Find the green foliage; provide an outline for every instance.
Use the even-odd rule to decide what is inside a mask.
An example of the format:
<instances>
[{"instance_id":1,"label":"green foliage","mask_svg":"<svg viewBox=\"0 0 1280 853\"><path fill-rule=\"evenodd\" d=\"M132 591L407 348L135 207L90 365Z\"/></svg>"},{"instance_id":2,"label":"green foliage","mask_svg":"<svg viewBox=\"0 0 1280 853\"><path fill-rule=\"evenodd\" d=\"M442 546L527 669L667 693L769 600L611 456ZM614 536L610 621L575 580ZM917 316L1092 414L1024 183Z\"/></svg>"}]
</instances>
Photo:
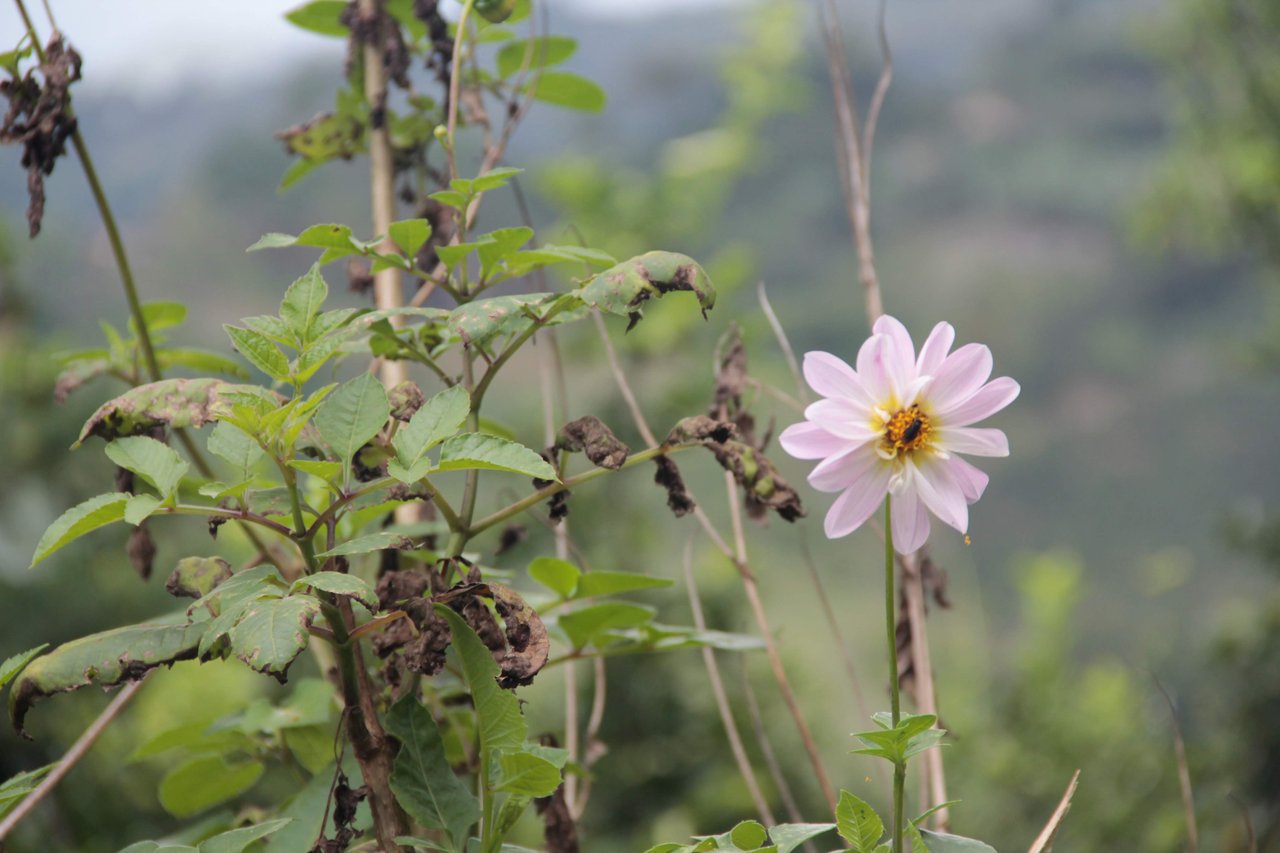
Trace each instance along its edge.
<instances>
[{"instance_id":1,"label":"green foliage","mask_svg":"<svg viewBox=\"0 0 1280 853\"><path fill-rule=\"evenodd\" d=\"M859 853L871 853L884 834L884 825L881 819L867 803L847 791L842 790L836 811L836 821L839 834Z\"/></svg>"},{"instance_id":2,"label":"green foliage","mask_svg":"<svg viewBox=\"0 0 1280 853\"><path fill-rule=\"evenodd\" d=\"M419 824L431 829L446 829L452 842L452 850L464 849L469 830L481 817L480 805L474 796L454 773L446 757L440 731L430 712L413 698L405 696L393 705L386 718L387 730L401 742L401 748L396 758L390 786L401 804Z\"/></svg>"}]
</instances>

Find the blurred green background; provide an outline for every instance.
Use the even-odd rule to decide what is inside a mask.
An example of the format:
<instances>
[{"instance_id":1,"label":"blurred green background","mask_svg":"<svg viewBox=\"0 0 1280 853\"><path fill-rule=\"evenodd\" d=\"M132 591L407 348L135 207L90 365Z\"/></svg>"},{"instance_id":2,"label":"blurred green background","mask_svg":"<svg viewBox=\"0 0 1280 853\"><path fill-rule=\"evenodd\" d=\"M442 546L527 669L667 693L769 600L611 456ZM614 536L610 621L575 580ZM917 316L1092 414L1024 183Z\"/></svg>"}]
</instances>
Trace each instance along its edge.
<instances>
[{"instance_id":1,"label":"blurred green background","mask_svg":"<svg viewBox=\"0 0 1280 853\"><path fill-rule=\"evenodd\" d=\"M921 339L938 319L994 350L997 371L1022 383L1022 398L992 423L1009 433L1012 457L985 463L992 484L972 515L971 546L938 523L931 544L953 605L930 618L941 717L955 737L945 756L956 830L1012 851L1029 845L1077 767L1082 784L1056 850L1175 851L1186 849L1169 714L1155 679L1177 699L1205 850L1246 850L1246 808L1262 851L1280 849L1280 561L1277 346L1280 233L1280 10L1268 0L1047 0L955 6L934 1L889 6L895 72L872 162L873 227L886 306ZM676 299L654 306L634 333L612 329L655 430L709 406L713 347L732 321L742 326L753 376L791 394L792 381L755 298L762 280L796 350L825 349L851 359L867 330L834 158L833 112L813 4L773 2L595 16L574 7L551 8L551 27L582 42L568 68L601 82L611 99L600 116L536 109L510 149L543 239L587 241L620 255L661 247L703 260L723 295L706 324ZM365 163L329 165L283 195L275 188L288 162L272 133L328 107L341 76L341 53L319 38L263 74L234 73L232 54L172 86L96 74L90 49L75 106L124 230L144 298L187 301L190 342L227 350L219 324L273 309L286 285L311 262L307 253L243 254L260 234L337 220L368 230ZM97 341L99 318L123 326L126 313L106 242L76 164L63 161L51 179L42 236L25 240L25 180L14 149L0 153L0 657L171 609L161 584L171 562L210 547L199 525L157 524L157 578L140 583L123 556L124 530L102 531L33 571L25 569L39 533L62 509L109 486L111 469L94 447L66 452L85 416L118 389L103 379L54 406L52 352ZM729 755L698 655L686 653L612 661L598 775L582 829L586 851L612 853L725 829L752 811ZM793 678L837 784L883 804L869 760L848 755L848 732L866 727L825 627L803 555L810 552L846 635L872 711L885 706L877 540L868 530L835 544L820 535L828 499L801 486L806 468L775 454L810 510L795 527L774 520L748 531L751 556ZM146 734L192 718L213 719L269 686L235 663L163 671L14 841L12 849L110 850L174 827L154 795L165 761L124 763ZM589 565L677 578L687 537L713 628L754 631L736 576L687 519L671 520L647 475L590 484L571 504L570 528ZM760 655L722 658L741 727L751 730L740 674L751 678L768 730L807 820L824 820L822 799ZM30 743L0 727L0 778L55 760L106 701L88 692L52 699L32 712ZM597 414L635 447L640 444L587 325L563 333L572 415ZM497 414L535 446L542 438L535 358L501 379ZM860 99L866 104L879 67L869 3L844 21ZM561 687L552 675L525 692L535 732L559 727ZM681 463L711 517L727 520L719 474L708 459ZM529 518L530 540L496 560L514 570L552 546L541 524ZM650 598L668 623L691 622L680 584ZM757 419L783 426L797 415L762 392ZM515 204L494 198L482 226L517 224ZM326 273L338 298L355 305L338 264ZM77 45L77 4L67 3L59 23ZM292 784L282 772L256 790L263 799Z\"/></svg>"}]
</instances>

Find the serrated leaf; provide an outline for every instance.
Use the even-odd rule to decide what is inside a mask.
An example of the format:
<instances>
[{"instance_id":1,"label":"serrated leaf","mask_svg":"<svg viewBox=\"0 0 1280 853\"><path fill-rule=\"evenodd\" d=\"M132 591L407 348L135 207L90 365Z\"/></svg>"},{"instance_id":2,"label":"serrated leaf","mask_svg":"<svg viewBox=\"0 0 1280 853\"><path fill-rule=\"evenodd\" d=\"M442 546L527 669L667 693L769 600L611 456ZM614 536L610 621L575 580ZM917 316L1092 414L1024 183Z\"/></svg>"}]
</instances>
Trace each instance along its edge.
<instances>
[{"instance_id":1,"label":"serrated leaf","mask_svg":"<svg viewBox=\"0 0 1280 853\"><path fill-rule=\"evenodd\" d=\"M313 340L312 330L314 322L328 296L328 287L320 273L319 264L315 264L304 275L293 282L287 290L280 306L280 317L289 325L297 340L305 345Z\"/></svg>"},{"instance_id":2,"label":"serrated leaf","mask_svg":"<svg viewBox=\"0 0 1280 853\"><path fill-rule=\"evenodd\" d=\"M125 508L130 496L125 493L116 492L100 495L89 499L66 511L48 527L37 544L30 567L33 567L72 541L94 530L112 523L123 520Z\"/></svg>"},{"instance_id":3,"label":"serrated leaf","mask_svg":"<svg viewBox=\"0 0 1280 853\"><path fill-rule=\"evenodd\" d=\"M167 498L173 493L190 466L170 446L147 436L133 436L116 439L105 447L106 454L115 464L136 474L152 485L159 492L162 499Z\"/></svg>"},{"instance_id":4,"label":"serrated leaf","mask_svg":"<svg viewBox=\"0 0 1280 853\"><path fill-rule=\"evenodd\" d=\"M499 752L497 756L499 772L494 783L494 790L530 797L539 797L550 796L561 784L561 772L552 762L541 756L528 751L521 750L514 752Z\"/></svg>"},{"instance_id":5,"label":"serrated leaf","mask_svg":"<svg viewBox=\"0 0 1280 853\"><path fill-rule=\"evenodd\" d=\"M456 308L451 314L447 323L449 331L475 346L485 346L496 338L521 333L534 323L534 317L545 316L548 306L558 295L547 293L519 294L472 301Z\"/></svg>"},{"instance_id":6,"label":"serrated leaf","mask_svg":"<svg viewBox=\"0 0 1280 853\"><path fill-rule=\"evenodd\" d=\"M229 801L252 787L261 776L265 768L263 764L257 761L230 763L219 755L192 758L169 771L159 783L159 801L166 811L178 818L190 817L216 805Z\"/></svg>"},{"instance_id":7,"label":"serrated leaf","mask_svg":"<svg viewBox=\"0 0 1280 853\"><path fill-rule=\"evenodd\" d=\"M615 629L630 628L650 622L656 613L654 608L627 602L609 602L584 607L562 614L559 618L558 623L576 649L592 644L608 631Z\"/></svg>"},{"instance_id":8,"label":"serrated leaf","mask_svg":"<svg viewBox=\"0 0 1280 853\"><path fill-rule=\"evenodd\" d=\"M302 29L324 35L337 36L346 36L348 32L346 26L341 23L340 17L347 4L341 0L314 0L289 11L283 16L296 26Z\"/></svg>"},{"instance_id":9,"label":"serrated leaf","mask_svg":"<svg viewBox=\"0 0 1280 853\"><path fill-rule=\"evenodd\" d=\"M400 550L412 549L417 546L411 538L401 533L383 531L351 539L317 555L318 558L324 559L339 556L347 556L391 549Z\"/></svg>"},{"instance_id":10,"label":"serrated leaf","mask_svg":"<svg viewBox=\"0 0 1280 853\"><path fill-rule=\"evenodd\" d=\"M285 598L254 601L246 607L243 615L230 631L229 636L232 653L256 671L283 677L291 664L306 646L309 637L308 629L320 611L320 601L309 596L294 595Z\"/></svg>"},{"instance_id":11,"label":"serrated leaf","mask_svg":"<svg viewBox=\"0 0 1280 853\"><path fill-rule=\"evenodd\" d=\"M583 573L574 565L564 560L548 557L538 557L530 563L527 570L530 578L550 589L563 599L571 598Z\"/></svg>"},{"instance_id":12,"label":"serrated leaf","mask_svg":"<svg viewBox=\"0 0 1280 853\"><path fill-rule=\"evenodd\" d=\"M437 393L423 404L407 423L399 429L393 439L398 461L404 469L415 471L426 452L456 433L465 421L470 411L470 396L462 386L455 386ZM428 472L424 471L406 482L412 482L420 478Z\"/></svg>"},{"instance_id":13,"label":"serrated leaf","mask_svg":"<svg viewBox=\"0 0 1280 853\"><path fill-rule=\"evenodd\" d=\"M607 571L592 571L582 575L573 594L573 599L581 599L595 596L610 595L646 589L671 587L674 582L669 579L652 577L638 573Z\"/></svg>"},{"instance_id":14,"label":"serrated leaf","mask_svg":"<svg viewBox=\"0 0 1280 853\"><path fill-rule=\"evenodd\" d=\"M535 39L523 39L507 43L499 50L496 59L498 77L505 78L523 69L529 70L556 65L568 59L577 51L577 40L562 36L546 36Z\"/></svg>"},{"instance_id":15,"label":"serrated leaf","mask_svg":"<svg viewBox=\"0 0 1280 853\"><path fill-rule=\"evenodd\" d=\"M388 229L390 238L411 261L431 236L432 230L430 222L425 219L411 219L391 223Z\"/></svg>"},{"instance_id":16,"label":"serrated leaf","mask_svg":"<svg viewBox=\"0 0 1280 853\"><path fill-rule=\"evenodd\" d=\"M31 661L13 684L9 696L9 713L15 727L21 732L26 712L39 699L56 693L71 691L90 685L107 687L140 677L142 673L154 667L193 657L205 628L205 624L187 624L184 612L154 622L127 626L73 640Z\"/></svg>"},{"instance_id":17,"label":"serrated leaf","mask_svg":"<svg viewBox=\"0 0 1280 853\"><path fill-rule=\"evenodd\" d=\"M321 436L339 456L347 467L354 454L380 431L390 417L390 408L385 389L377 377L369 373L364 374L340 386L329 395L316 411L314 423Z\"/></svg>"},{"instance_id":18,"label":"serrated leaf","mask_svg":"<svg viewBox=\"0 0 1280 853\"><path fill-rule=\"evenodd\" d=\"M995 848L980 840L921 829L919 832L929 853L996 853Z\"/></svg>"},{"instance_id":19,"label":"serrated leaf","mask_svg":"<svg viewBox=\"0 0 1280 853\"><path fill-rule=\"evenodd\" d=\"M338 595L350 597L360 602L372 611L378 609L378 598L373 588L359 576L331 571L322 571L299 578L291 587L291 593L308 587Z\"/></svg>"},{"instance_id":20,"label":"serrated leaf","mask_svg":"<svg viewBox=\"0 0 1280 853\"><path fill-rule=\"evenodd\" d=\"M289 365L288 360L276 344L263 334L252 330L224 324L224 328L236 349L248 362L271 378L280 381L287 381L289 377Z\"/></svg>"},{"instance_id":21,"label":"serrated leaf","mask_svg":"<svg viewBox=\"0 0 1280 853\"><path fill-rule=\"evenodd\" d=\"M853 846L858 853L872 853L875 846L884 834L884 825L877 813L864 801L847 791L842 790L836 810L837 828L840 835Z\"/></svg>"},{"instance_id":22,"label":"serrated leaf","mask_svg":"<svg viewBox=\"0 0 1280 853\"><path fill-rule=\"evenodd\" d=\"M478 469L507 471L549 481L559 481L555 469L533 450L518 443L482 433L466 433L450 437L442 446L438 469L442 471Z\"/></svg>"},{"instance_id":23,"label":"serrated leaf","mask_svg":"<svg viewBox=\"0 0 1280 853\"><path fill-rule=\"evenodd\" d=\"M161 507L163 501L151 495L144 494L131 496L125 506L124 517L125 522L136 527Z\"/></svg>"},{"instance_id":24,"label":"serrated leaf","mask_svg":"<svg viewBox=\"0 0 1280 853\"><path fill-rule=\"evenodd\" d=\"M692 258L682 254L654 251L630 259L595 275L588 283L574 292L588 305L605 312L629 317L632 326L642 318L644 302L671 292L690 292L694 294L704 315L713 308L715 301L715 290L705 272Z\"/></svg>"},{"instance_id":25,"label":"serrated leaf","mask_svg":"<svg viewBox=\"0 0 1280 853\"><path fill-rule=\"evenodd\" d=\"M446 757L441 734L430 712L414 696L404 696L392 706L386 717L385 727L402 744L395 760L390 784L398 802L417 822L428 828L447 830L456 848L461 849L465 844L469 828L481 819L481 809L475 797L454 773Z\"/></svg>"},{"instance_id":26,"label":"serrated leaf","mask_svg":"<svg viewBox=\"0 0 1280 853\"><path fill-rule=\"evenodd\" d=\"M514 167L497 167L479 175L471 181L470 186L471 191L478 193L493 190L507 185L509 179L523 172L523 169Z\"/></svg>"},{"instance_id":27,"label":"serrated leaf","mask_svg":"<svg viewBox=\"0 0 1280 853\"><path fill-rule=\"evenodd\" d=\"M321 479L329 483L340 482L342 473L342 467L339 463L323 460L292 459L288 461L288 466Z\"/></svg>"},{"instance_id":28,"label":"serrated leaf","mask_svg":"<svg viewBox=\"0 0 1280 853\"><path fill-rule=\"evenodd\" d=\"M524 91L532 94L534 98L545 103L583 111L598 112L603 110L607 101L606 93L599 85L579 75L568 72L545 71L529 80L524 87Z\"/></svg>"},{"instance_id":29,"label":"serrated leaf","mask_svg":"<svg viewBox=\"0 0 1280 853\"><path fill-rule=\"evenodd\" d=\"M453 646L458 652L464 676L473 699L482 754L481 761L488 761L493 750L519 750L527 735L527 724L521 713L519 702L513 693L498 686L499 668L489 650L463 618L447 606L436 604L433 609L449 622Z\"/></svg>"},{"instance_id":30,"label":"serrated leaf","mask_svg":"<svg viewBox=\"0 0 1280 853\"><path fill-rule=\"evenodd\" d=\"M170 379L139 386L103 404L85 423L73 448L78 446L91 435L98 435L109 441L117 437L137 434L161 425L177 428L196 428L219 419L223 395L251 395L260 399L265 396L275 399L273 393L257 386L232 384L216 379Z\"/></svg>"},{"instance_id":31,"label":"serrated leaf","mask_svg":"<svg viewBox=\"0 0 1280 853\"><path fill-rule=\"evenodd\" d=\"M832 823L799 823L795 824L780 824L769 828L769 838L777 847L778 853L790 853L810 839L834 830L837 826Z\"/></svg>"},{"instance_id":32,"label":"serrated leaf","mask_svg":"<svg viewBox=\"0 0 1280 853\"><path fill-rule=\"evenodd\" d=\"M0 663L0 688L2 688L25 667L27 663L48 648L49 644L45 643L12 656Z\"/></svg>"},{"instance_id":33,"label":"serrated leaf","mask_svg":"<svg viewBox=\"0 0 1280 853\"><path fill-rule=\"evenodd\" d=\"M200 853L240 853L251 844L277 831L292 822L292 818L280 818L251 826L234 829L214 836L200 843L198 849Z\"/></svg>"}]
</instances>

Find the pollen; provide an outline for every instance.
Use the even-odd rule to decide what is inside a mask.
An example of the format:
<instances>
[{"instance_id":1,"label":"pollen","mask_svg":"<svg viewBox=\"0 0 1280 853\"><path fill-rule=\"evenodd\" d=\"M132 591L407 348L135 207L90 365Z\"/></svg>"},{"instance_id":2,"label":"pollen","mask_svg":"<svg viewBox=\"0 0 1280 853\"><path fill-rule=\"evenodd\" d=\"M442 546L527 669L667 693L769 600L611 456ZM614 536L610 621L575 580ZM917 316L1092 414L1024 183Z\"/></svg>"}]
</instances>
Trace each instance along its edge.
<instances>
[{"instance_id":1,"label":"pollen","mask_svg":"<svg viewBox=\"0 0 1280 853\"><path fill-rule=\"evenodd\" d=\"M900 457L926 446L929 442L931 427L928 415L923 412L917 404L893 414L886 422L880 447L881 455L887 458Z\"/></svg>"}]
</instances>

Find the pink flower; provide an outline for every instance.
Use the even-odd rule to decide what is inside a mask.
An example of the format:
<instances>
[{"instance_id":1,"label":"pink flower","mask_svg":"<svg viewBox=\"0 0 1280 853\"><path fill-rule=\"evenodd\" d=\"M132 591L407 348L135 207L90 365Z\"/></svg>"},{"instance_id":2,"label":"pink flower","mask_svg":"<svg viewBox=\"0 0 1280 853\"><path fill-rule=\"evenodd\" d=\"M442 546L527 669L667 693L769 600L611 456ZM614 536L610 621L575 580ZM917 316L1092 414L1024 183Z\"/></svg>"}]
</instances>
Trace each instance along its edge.
<instances>
[{"instance_id":1,"label":"pink flower","mask_svg":"<svg viewBox=\"0 0 1280 853\"><path fill-rule=\"evenodd\" d=\"M882 315L858 353L856 370L840 359L823 351L806 353L803 368L807 383L823 398L805 409L805 421L788 427L780 436L781 446L795 458L822 460L807 477L810 485L822 492L839 492L825 519L825 534L830 538L844 537L862 525L889 495L895 550L909 554L924 545L930 530L928 511L963 534L968 530L968 505L978 501L988 482L989 476L956 454L998 457L1008 456L1008 440L1001 430L970 426L1008 406L1020 392L1019 384L1007 376L990 380L993 359L987 347L973 342L949 353L956 332L945 321L936 325L917 356L907 330L897 319Z\"/></svg>"}]
</instances>

